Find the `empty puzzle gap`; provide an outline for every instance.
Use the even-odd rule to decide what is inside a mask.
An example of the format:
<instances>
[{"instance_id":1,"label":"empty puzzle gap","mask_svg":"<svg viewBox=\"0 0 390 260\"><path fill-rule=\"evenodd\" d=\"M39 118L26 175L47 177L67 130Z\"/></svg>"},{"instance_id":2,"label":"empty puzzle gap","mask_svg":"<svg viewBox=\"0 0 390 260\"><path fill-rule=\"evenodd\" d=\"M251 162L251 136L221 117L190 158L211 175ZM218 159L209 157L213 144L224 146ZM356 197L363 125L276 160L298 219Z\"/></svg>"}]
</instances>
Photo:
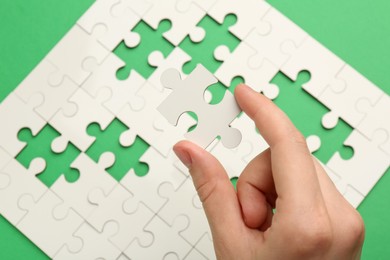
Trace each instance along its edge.
<instances>
[{"instance_id":1,"label":"empty puzzle gap","mask_svg":"<svg viewBox=\"0 0 390 260\"><path fill-rule=\"evenodd\" d=\"M346 138L350 135L353 130L353 128L344 121L340 119L335 128L330 130L323 127L321 122L323 116L330 110L320 103L312 96L303 89L301 86L310 80L310 72L306 71L300 71L295 82L280 71L270 82L279 86L280 91L279 95L274 101L289 117L295 125L302 133L306 137L313 135L318 135L321 140L321 145L320 149L313 153L322 163L327 163L334 153L338 152L342 152L343 154L350 155L351 151L343 145Z\"/></svg>"},{"instance_id":2,"label":"empty puzzle gap","mask_svg":"<svg viewBox=\"0 0 390 260\"><path fill-rule=\"evenodd\" d=\"M217 61L214 57L214 50L221 45L225 45L232 51L236 48L241 41L229 31L229 27L236 23L237 19L235 15L232 14L225 17L224 23L220 24L211 17L207 15L199 22L197 26L203 29L206 33L204 39L199 42L193 42L188 35L179 45L179 47L191 56L191 60L183 65L183 73L189 74L193 71L197 64L201 63L203 65L210 71L214 73L222 63L221 61Z\"/></svg>"},{"instance_id":3,"label":"empty puzzle gap","mask_svg":"<svg viewBox=\"0 0 390 260\"><path fill-rule=\"evenodd\" d=\"M155 30L142 20L141 20L132 31L140 35L140 43L136 47L132 48L128 47L124 41L119 44L113 52L125 62L125 66L118 69L116 75L118 79L123 80L128 78L132 70L135 70L145 78L149 78L155 69L148 62L148 58L151 53L155 51L160 51L165 58L171 53L174 48L172 44L163 38L163 33L169 30L171 26L170 21L166 20L161 21L157 30Z\"/></svg>"},{"instance_id":4,"label":"empty puzzle gap","mask_svg":"<svg viewBox=\"0 0 390 260\"><path fill-rule=\"evenodd\" d=\"M116 117L104 131L100 128L99 124L95 123L90 124L87 128L87 133L92 136L96 137L95 141L85 153L96 162L98 162L101 155L106 152L112 152L115 156L115 163L110 167L105 170L115 179L119 181L128 173L130 169L134 169L137 176L145 176L148 172L148 167L146 163L139 161L141 157L150 146L148 143L138 136L135 137L135 141L129 146L126 147L120 144L120 135L130 129L118 119Z\"/></svg>"},{"instance_id":5,"label":"empty puzzle gap","mask_svg":"<svg viewBox=\"0 0 390 260\"><path fill-rule=\"evenodd\" d=\"M72 182L77 181L79 174L78 170L69 167L76 157L80 154L80 150L76 148L70 141L63 152L55 153L57 152L52 151L51 144L57 138L61 136L53 127L47 124L35 137L32 133L30 129L26 128L20 130L18 134L19 139L27 143L26 147L15 157L22 165L28 169L31 163L34 159L41 158L45 160L46 166L43 172L38 174L37 178L41 180L47 187L51 187L54 182L62 175L69 181Z\"/></svg>"}]
</instances>

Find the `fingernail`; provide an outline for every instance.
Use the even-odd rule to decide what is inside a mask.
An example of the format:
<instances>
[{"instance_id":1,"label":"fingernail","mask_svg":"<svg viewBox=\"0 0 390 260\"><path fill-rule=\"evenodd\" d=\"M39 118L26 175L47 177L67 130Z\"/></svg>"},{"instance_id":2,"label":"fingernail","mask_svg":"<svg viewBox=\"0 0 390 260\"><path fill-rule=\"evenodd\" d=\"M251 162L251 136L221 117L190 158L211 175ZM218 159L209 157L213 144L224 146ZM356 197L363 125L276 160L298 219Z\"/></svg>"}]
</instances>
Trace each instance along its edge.
<instances>
[{"instance_id":1,"label":"fingernail","mask_svg":"<svg viewBox=\"0 0 390 260\"><path fill-rule=\"evenodd\" d=\"M177 156L185 166L189 169L191 168L192 163L192 159L189 153L181 149L178 149L174 147L174 151Z\"/></svg>"}]
</instances>

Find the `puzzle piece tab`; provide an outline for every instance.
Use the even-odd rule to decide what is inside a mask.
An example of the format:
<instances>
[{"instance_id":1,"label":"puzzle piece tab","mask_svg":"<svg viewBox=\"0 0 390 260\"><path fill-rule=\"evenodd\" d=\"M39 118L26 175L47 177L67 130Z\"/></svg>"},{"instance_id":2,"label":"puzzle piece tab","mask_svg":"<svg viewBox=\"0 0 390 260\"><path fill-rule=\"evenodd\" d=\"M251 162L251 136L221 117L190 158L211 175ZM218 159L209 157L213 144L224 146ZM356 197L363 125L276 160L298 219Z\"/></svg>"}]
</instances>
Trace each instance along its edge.
<instances>
[{"instance_id":1,"label":"puzzle piece tab","mask_svg":"<svg viewBox=\"0 0 390 260\"><path fill-rule=\"evenodd\" d=\"M0 138L0 144L11 156L15 156L27 145L18 139L17 134L19 130L26 127L31 129L31 131L34 135L38 133L45 125L45 121L37 114L25 103L20 99L12 92L7 98L7 99L0 104L0 117L2 121L1 133Z\"/></svg>"},{"instance_id":2,"label":"puzzle piece tab","mask_svg":"<svg viewBox=\"0 0 390 260\"><path fill-rule=\"evenodd\" d=\"M72 252L76 252L80 250L82 246L82 241L74 238L73 234L80 226L84 221L80 216L71 209L67 208L63 203L61 199L49 190L37 201L34 201L28 194L22 197L20 203L22 208L28 210L27 215L18 223L17 227L50 257L53 257L61 248L64 244L68 244L69 248Z\"/></svg>"},{"instance_id":3,"label":"puzzle piece tab","mask_svg":"<svg viewBox=\"0 0 390 260\"><path fill-rule=\"evenodd\" d=\"M202 65L198 65L194 71L186 79L181 79L180 74L177 70L171 69L164 72L161 79L162 83L165 87L173 90L165 100L161 103L157 109L164 115L171 124L176 125L180 116L185 112L194 112L198 117L198 123L194 131L185 134L186 138L193 141L202 147L207 147L216 137L221 136L223 144L229 148L234 148L241 142L241 133L236 129L230 127L230 124L241 111L233 96L230 92L226 92L224 98L219 104L211 105L205 102L204 97L204 93L207 87L217 82L216 78L206 69Z\"/></svg>"}]
</instances>

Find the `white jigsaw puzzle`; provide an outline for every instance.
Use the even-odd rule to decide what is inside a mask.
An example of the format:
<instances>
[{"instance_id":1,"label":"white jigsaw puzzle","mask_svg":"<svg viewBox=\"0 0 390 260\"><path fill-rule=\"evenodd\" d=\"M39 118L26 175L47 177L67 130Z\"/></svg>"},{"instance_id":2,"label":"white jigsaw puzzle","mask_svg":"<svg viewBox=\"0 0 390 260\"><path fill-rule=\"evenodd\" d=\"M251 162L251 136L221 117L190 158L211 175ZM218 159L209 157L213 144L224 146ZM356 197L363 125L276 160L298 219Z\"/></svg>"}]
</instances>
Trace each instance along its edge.
<instances>
[{"instance_id":1,"label":"white jigsaw puzzle","mask_svg":"<svg viewBox=\"0 0 390 260\"><path fill-rule=\"evenodd\" d=\"M203 208L186 168L173 153L172 146L177 142L186 138L205 148L217 157L227 169L230 178L237 178L248 162L269 147L250 118L242 113L230 91L225 90L221 103L210 105L212 94L207 88L218 81L229 87L236 77L244 78L244 82L271 99L277 98L281 90L270 82L280 71L295 81L300 71L308 70L312 78L302 88L331 111L323 116L322 123L325 128L333 129L340 119L346 122L354 129L343 144L355 150L351 158L345 159L337 151L326 164L321 163L340 192L352 206L358 207L390 165L390 100L389 96L278 11L262 0L249 0L244 3L234 0L99 0L92 4L69 31L36 67L0 105L1 134L0 139L0 214L25 235L49 257L57 259L115 259L119 260L152 259L215 259L212 237ZM33 158L27 168L18 160L18 156L27 145L19 139L19 131L27 127L35 138L45 126L54 127L61 135L50 144L53 154L63 153L70 142L80 150L68 167L79 171L79 178L70 184L62 174L49 188L36 176L45 170L46 158ZM117 145L125 150L136 143L136 136L141 137L149 146L137 159L149 169L144 176L137 176L135 168L131 168L118 182L107 172L117 164L113 151L104 151L96 162L91 159L88 150L97 139L87 134L87 127L92 123L98 123L103 131L117 118L130 128L121 134ZM197 25L204 18L213 18L223 27L225 16L235 14L237 22L225 30L240 40L236 47L216 46L213 55L220 64L213 74L200 63L188 76L181 71L185 63L195 60L179 44L188 36L194 45L206 39L206 30ZM143 60L123 61L115 52L115 48L123 42L130 50L140 47L141 34L132 31L140 21L156 29L163 20L169 20L171 28L160 36L175 46L167 54L158 47L147 55L147 62L153 72L146 79L134 68L126 79L120 81L115 73L130 62L142 64ZM321 149L321 138L314 133L306 138L311 153ZM186 112L195 112L197 121Z\"/></svg>"}]
</instances>

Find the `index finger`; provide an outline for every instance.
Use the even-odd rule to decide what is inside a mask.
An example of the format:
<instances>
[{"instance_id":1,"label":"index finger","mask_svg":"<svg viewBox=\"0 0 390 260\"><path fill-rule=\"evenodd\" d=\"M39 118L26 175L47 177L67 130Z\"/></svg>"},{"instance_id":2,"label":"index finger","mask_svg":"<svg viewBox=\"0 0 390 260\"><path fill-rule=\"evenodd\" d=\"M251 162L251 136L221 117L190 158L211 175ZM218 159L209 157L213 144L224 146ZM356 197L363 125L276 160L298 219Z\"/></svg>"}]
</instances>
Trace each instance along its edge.
<instances>
[{"instance_id":1,"label":"index finger","mask_svg":"<svg viewBox=\"0 0 390 260\"><path fill-rule=\"evenodd\" d=\"M246 114L254 120L259 131L270 146L271 154L272 173L274 180L276 191L278 195L278 199L297 202L303 206L311 207L318 204L318 202L323 201L319 183L311 155L307 147L305 139L282 110L277 107L273 102L245 85L241 84L235 89L235 96L239 105ZM295 202L293 206L297 206Z\"/></svg>"}]
</instances>

